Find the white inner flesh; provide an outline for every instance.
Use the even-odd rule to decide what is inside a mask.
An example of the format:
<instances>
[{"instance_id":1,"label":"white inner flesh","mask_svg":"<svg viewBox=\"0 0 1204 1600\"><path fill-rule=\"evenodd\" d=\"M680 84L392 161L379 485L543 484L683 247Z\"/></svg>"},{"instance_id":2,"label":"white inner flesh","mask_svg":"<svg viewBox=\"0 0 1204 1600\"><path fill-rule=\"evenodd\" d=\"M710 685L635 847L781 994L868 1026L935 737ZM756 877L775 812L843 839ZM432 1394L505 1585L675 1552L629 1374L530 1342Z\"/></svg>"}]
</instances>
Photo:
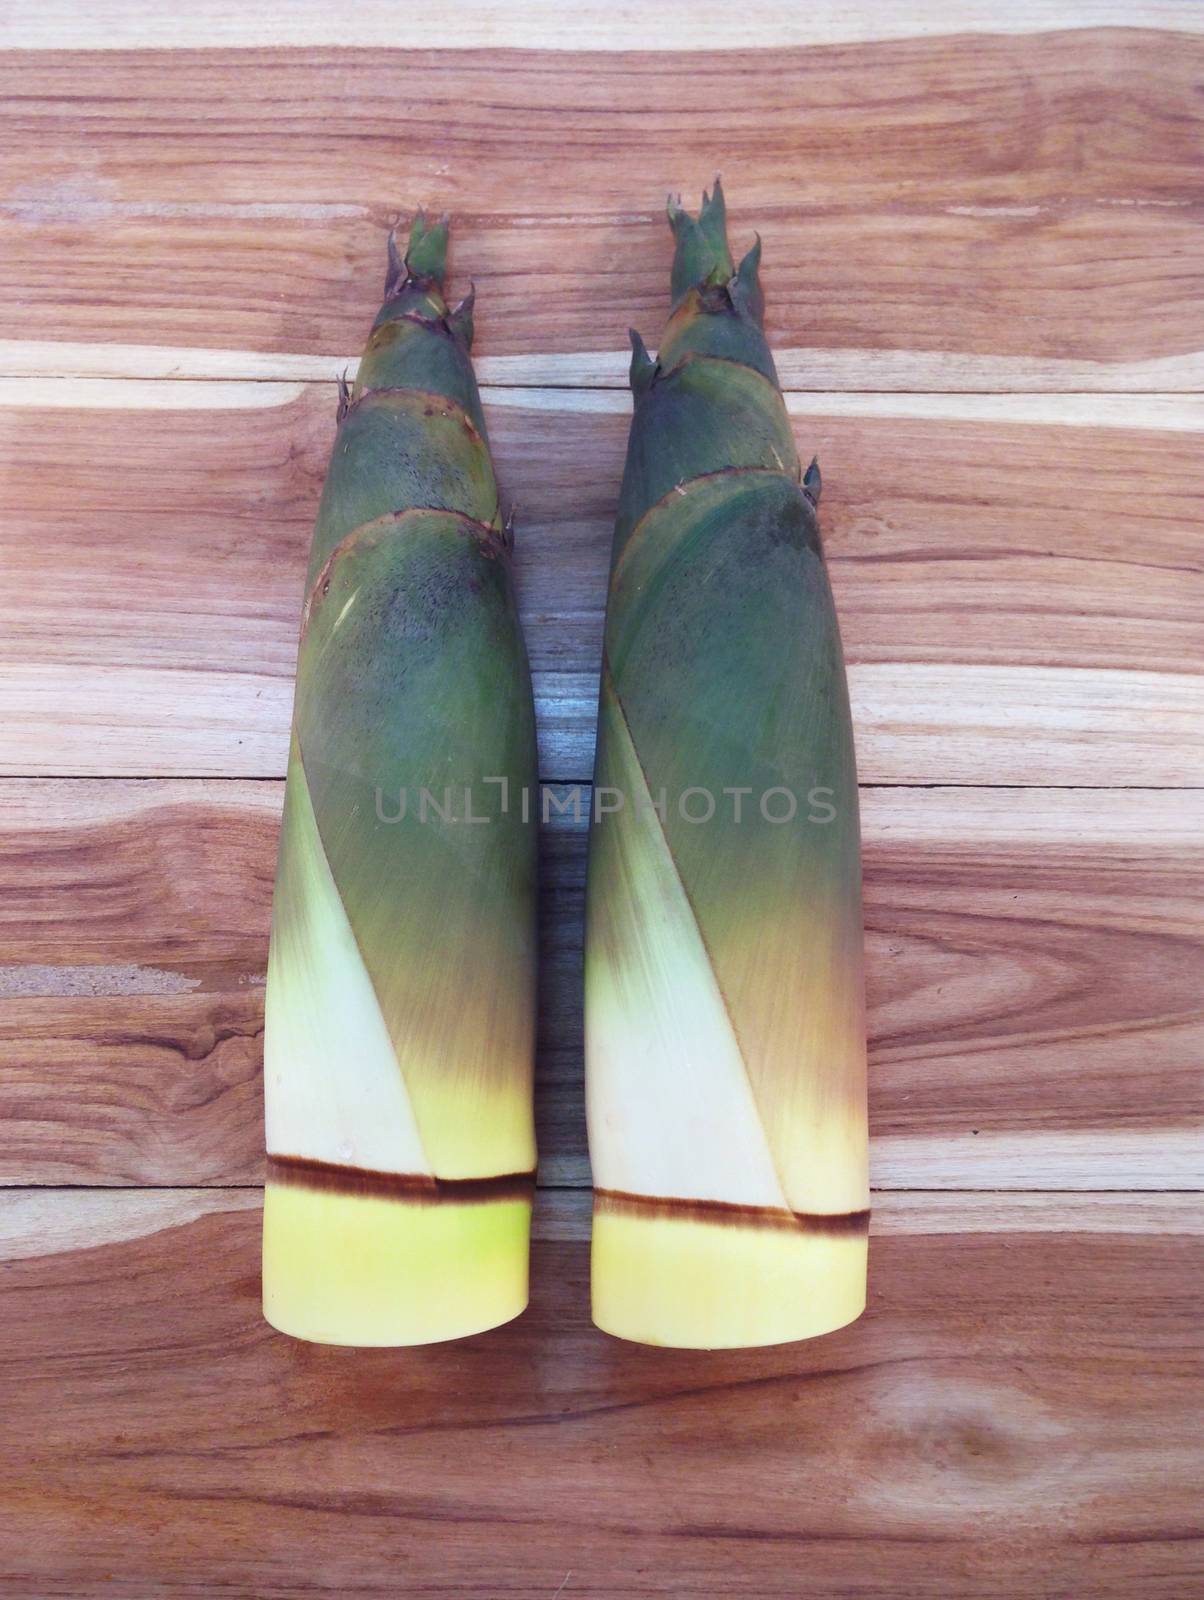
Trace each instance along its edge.
<instances>
[{"instance_id":1,"label":"white inner flesh","mask_svg":"<svg viewBox=\"0 0 1204 1600\"><path fill-rule=\"evenodd\" d=\"M606 905L592 910L586 974L586 1053L591 1162L596 1186L640 1194L783 1207L786 1202L752 1094L743 1058L694 916L661 829L617 699L608 681L604 687L602 713L606 726L605 767L598 780L627 797L623 813L607 818L617 867L613 881L593 886Z\"/></svg>"},{"instance_id":2,"label":"white inner flesh","mask_svg":"<svg viewBox=\"0 0 1204 1600\"><path fill-rule=\"evenodd\" d=\"M267 1152L393 1172L430 1173L401 1070L372 985L334 881L320 837L301 764L294 756L290 766L265 1001L265 1116Z\"/></svg>"}]
</instances>

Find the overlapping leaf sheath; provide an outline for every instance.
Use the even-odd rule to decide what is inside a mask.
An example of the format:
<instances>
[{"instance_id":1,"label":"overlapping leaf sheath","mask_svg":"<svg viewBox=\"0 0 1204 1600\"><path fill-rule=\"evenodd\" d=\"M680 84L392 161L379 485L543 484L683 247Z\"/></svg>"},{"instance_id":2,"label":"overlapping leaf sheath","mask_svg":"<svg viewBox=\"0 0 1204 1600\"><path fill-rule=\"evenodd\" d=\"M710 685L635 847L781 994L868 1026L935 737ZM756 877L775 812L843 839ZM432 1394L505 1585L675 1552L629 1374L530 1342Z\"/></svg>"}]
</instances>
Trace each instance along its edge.
<instances>
[{"instance_id":1,"label":"overlapping leaf sheath","mask_svg":"<svg viewBox=\"0 0 1204 1600\"><path fill-rule=\"evenodd\" d=\"M510 556L471 359L471 302L449 311L442 294L448 226L416 220L404 262L391 239L386 299L367 343L353 392L342 391L338 432L320 506L307 579L266 995L265 1077L268 1166L264 1230L264 1307L269 1322L294 1335L335 1344L402 1344L454 1337L512 1318L526 1303L530 1197L535 1156L531 1100L535 988L535 740L529 671L513 597Z\"/></svg>"},{"instance_id":2,"label":"overlapping leaf sheath","mask_svg":"<svg viewBox=\"0 0 1204 1600\"><path fill-rule=\"evenodd\" d=\"M769 1343L826 1332L854 1318L864 1306L868 1194L857 783L841 645L817 528L818 469L801 470L762 325L758 243L736 269L729 253L719 185L696 220L674 206L673 311L655 363L633 334L634 413L616 529L605 639L587 911L586 1026L589 1132L595 1187L593 1294L595 1321L612 1333L651 1343L709 1347Z\"/></svg>"}]
</instances>

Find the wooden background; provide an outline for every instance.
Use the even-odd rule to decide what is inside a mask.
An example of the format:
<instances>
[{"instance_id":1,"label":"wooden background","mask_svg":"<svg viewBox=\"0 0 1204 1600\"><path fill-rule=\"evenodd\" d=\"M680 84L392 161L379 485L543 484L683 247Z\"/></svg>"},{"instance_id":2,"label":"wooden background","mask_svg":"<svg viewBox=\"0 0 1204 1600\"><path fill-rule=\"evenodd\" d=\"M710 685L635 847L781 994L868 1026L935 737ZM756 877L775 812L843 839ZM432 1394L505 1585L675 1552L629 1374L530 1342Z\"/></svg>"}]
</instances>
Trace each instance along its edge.
<instances>
[{"instance_id":1,"label":"wooden background","mask_svg":"<svg viewBox=\"0 0 1204 1600\"><path fill-rule=\"evenodd\" d=\"M51 0L0 20L0 1179L0 1590L5 1596L362 1596L742 1600L1201 1596L1201 1095L1204 785L1204 9L1172 0L860 0L535 4L229 6ZM454 213L453 279L477 281L479 363L504 491L518 505L519 579L540 704L544 776L569 786L589 776L605 570L626 426L626 326L656 339L667 308L666 190L696 194L722 169L737 247L762 232L770 324L802 450L823 462L823 527L847 645L864 791L875 1204L869 1313L858 1326L808 1345L709 1356L625 1347L589 1325L579 1000L583 831L568 819L548 829L540 1086L541 1194L530 1313L482 1339L401 1354L302 1347L258 1318L261 992L305 550L334 425L334 377L355 355L378 300L388 222L420 200Z\"/></svg>"}]
</instances>

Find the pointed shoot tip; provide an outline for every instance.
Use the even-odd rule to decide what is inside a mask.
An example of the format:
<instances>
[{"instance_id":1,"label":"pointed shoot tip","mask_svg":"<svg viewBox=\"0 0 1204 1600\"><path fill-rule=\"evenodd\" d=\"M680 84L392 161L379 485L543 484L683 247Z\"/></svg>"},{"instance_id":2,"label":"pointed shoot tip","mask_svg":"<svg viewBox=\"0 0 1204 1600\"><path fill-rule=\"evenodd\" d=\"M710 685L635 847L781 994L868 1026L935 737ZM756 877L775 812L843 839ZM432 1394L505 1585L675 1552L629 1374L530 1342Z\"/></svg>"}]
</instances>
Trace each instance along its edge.
<instances>
[{"instance_id":1,"label":"pointed shoot tip","mask_svg":"<svg viewBox=\"0 0 1204 1600\"><path fill-rule=\"evenodd\" d=\"M390 229L387 240L387 266L384 295L386 300L392 298L404 281L406 272L404 256L397 238L397 230L395 226Z\"/></svg>"},{"instance_id":2,"label":"pointed shoot tip","mask_svg":"<svg viewBox=\"0 0 1204 1600\"><path fill-rule=\"evenodd\" d=\"M651 356L638 330L631 328L629 334L632 350L632 355L629 368L629 383L634 395L639 396L647 390L656 376L657 365Z\"/></svg>"}]
</instances>

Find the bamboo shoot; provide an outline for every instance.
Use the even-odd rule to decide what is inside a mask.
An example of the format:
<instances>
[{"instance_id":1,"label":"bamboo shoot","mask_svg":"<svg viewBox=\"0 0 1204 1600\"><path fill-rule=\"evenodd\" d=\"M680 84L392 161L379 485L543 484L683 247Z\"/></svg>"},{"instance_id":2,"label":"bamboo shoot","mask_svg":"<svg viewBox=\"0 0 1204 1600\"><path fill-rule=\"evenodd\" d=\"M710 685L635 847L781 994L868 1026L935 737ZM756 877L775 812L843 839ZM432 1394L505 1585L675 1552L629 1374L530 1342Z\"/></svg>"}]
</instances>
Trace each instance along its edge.
<instances>
[{"instance_id":1,"label":"bamboo shoot","mask_svg":"<svg viewBox=\"0 0 1204 1600\"><path fill-rule=\"evenodd\" d=\"M266 1182L263 1253L264 1314L275 1327L301 1338L340 1345L402 1345L452 1338L506 1322L526 1305L529 1223L535 1154L531 1101L535 992L535 839L530 796L536 784L533 702L492 463L471 361L472 299L451 310L442 297L448 225L417 217L403 261L392 237L386 293L351 392L341 391L339 424L309 561L270 949L265 1024Z\"/></svg>"},{"instance_id":2,"label":"bamboo shoot","mask_svg":"<svg viewBox=\"0 0 1204 1600\"><path fill-rule=\"evenodd\" d=\"M841 645L817 527L818 468L803 474L762 326L758 241L736 268L729 252L719 183L696 220L674 205L673 311L656 362L633 333L634 412L616 526L605 637L588 884L586 955L587 1103L595 1192L592 1258L593 1316L602 1329L636 1341L686 1347L754 1346L821 1334L853 1320L864 1307L869 1206L857 787Z\"/></svg>"}]
</instances>

